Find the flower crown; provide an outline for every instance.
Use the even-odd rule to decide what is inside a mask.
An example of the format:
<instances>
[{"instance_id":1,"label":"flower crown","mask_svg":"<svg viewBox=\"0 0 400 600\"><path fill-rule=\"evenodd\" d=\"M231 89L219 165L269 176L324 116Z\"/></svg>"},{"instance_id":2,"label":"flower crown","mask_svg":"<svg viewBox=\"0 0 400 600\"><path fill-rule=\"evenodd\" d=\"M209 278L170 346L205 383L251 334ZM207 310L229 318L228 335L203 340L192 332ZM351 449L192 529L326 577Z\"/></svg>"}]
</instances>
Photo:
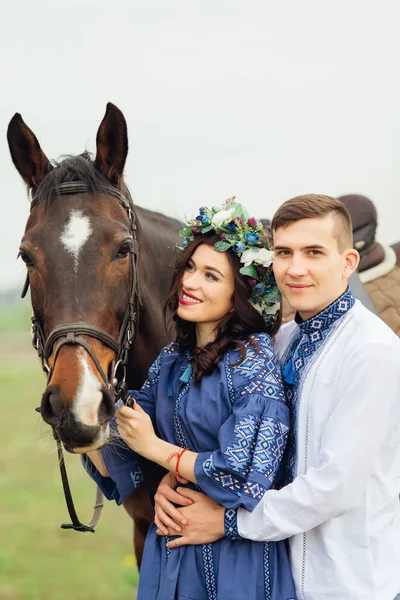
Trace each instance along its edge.
<instances>
[{"instance_id":1,"label":"flower crown","mask_svg":"<svg viewBox=\"0 0 400 600\"><path fill-rule=\"evenodd\" d=\"M220 240L214 246L214 250L220 252L231 250L238 256L243 264L239 272L245 278L248 285L252 290L250 301L251 305L263 316L266 327L271 328L276 320L280 309L281 295L276 284L272 269L273 252L263 244L264 232L262 224L253 217L249 217L243 205L235 202L235 196L225 201L222 207L214 206L210 209L206 207L200 208L198 217L189 221L178 234L183 238L182 249L186 248L198 235L213 232L219 234Z\"/></svg>"}]
</instances>

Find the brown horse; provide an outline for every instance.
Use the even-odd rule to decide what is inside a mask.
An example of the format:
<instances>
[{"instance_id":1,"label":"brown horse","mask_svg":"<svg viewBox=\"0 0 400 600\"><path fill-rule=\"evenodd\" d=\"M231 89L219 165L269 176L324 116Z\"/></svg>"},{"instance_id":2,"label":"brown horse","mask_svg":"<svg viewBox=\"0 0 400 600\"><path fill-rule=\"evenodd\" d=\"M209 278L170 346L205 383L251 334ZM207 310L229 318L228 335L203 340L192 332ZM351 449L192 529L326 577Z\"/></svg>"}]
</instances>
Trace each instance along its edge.
<instances>
[{"instance_id":1,"label":"brown horse","mask_svg":"<svg viewBox=\"0 0 400 600\"><path fill-rule=\"evenodd\" d=\"M162 347L169 342L164 323L163 307L169 288L172 271L174 250L180 225L177 221L133 205L123 179L123 171L128 150L127 126L123 114L110 102L97 133L97 153L93 161L88 153L51 163L45 156L34 133L28 127L17 112L8 126L8 142L13 162L28 187L31 198L31 210L20 246L20 255L27 267L36 332L35 337L48 378L41 404L41 415L56 431L65 448L71 452L80 453L99 447L108 441L109 421L115 413L115 385L111 382L115 376L120 384L126 369L126 381L130 389L139 389L144 382L149 368ZM145 490L139 489L124 505L135 522L135 551L140 566L145 535L153 519L152 507Z\"/></svg>"}]
</instances>

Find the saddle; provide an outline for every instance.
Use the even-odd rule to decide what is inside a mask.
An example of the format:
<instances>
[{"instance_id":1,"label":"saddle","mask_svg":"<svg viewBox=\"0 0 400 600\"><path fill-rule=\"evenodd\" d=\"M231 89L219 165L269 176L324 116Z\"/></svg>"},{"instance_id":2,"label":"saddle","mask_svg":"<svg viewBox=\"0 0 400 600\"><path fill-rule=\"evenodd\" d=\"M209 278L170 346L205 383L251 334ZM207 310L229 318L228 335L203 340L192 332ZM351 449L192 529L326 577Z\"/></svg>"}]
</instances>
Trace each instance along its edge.
<instances>
[{"instance_id":1,"label":"saddle","mask_svg":"<svg viewBox=\"0 0 400 600\"><path fill-rule=\"evenodd\" d=\"M400 258L400 243L396 244L397 248L397 252L393 247L385 246L376 241L375 237L377 226L377 211L372 201L365 196L353 194L338 197L346 206L351 216L353 225L353 247L358 250L360 257L360 263L358 269L360 280L364 283L370 282L391 272L398 262Z\"/></svg>"},{"instance_id":2,"label":"saddle","mask_svg":"<svg viewBox=\"0 0 400 600\"><path fill-rule=\"evenodd\" d=\"M382 245L375 240L377 221L377 214L376 209L372 202L364 196L356 195L347 195L340 198L346 205L351 215L353 222L353 231L354 247L360 252L360 264L358 270L358 276L377 312L384 322L400 337L400 241L391 247Z\"/></svg>"},{"instance_id":3,"label":"saddle","mask_svg":"<svg viewBox=\"0 0 400 600\"><path fill-rule=\"evenodd\" d=\"M396 254L397 261L397 265L399 265L400 267L400 242L396 242L398 243L392 244L391 248L392 247Z\"/></svg>"}]
</instances>

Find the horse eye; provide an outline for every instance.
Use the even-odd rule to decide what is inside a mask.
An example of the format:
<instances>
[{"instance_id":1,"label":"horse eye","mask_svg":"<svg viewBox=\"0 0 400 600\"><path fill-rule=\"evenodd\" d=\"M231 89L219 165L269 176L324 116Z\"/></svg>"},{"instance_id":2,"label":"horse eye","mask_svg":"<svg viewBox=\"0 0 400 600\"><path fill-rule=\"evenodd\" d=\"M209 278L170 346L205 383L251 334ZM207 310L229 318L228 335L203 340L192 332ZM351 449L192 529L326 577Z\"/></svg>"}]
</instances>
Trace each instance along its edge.
<instances>
[{"instance_id":1,"label":"horse eye","mask_svg":"<svg viewBox=\"0 0 400 600\"><path fill-rule=\"evenodd\" d=\"M27 255L24 251L20 250L17 256L17 258L21 258L21 259L25 264L27 266L34 266L32 261L28 254Z\"/></svg>"},{"instance_id":2,"label":"horse eye","mask_svg":"<svg viewBox=\"0 0 400 600\"><path fill-rule=\"evenodd\" d=\"M124 242L120 247L118 250L117 254L117 258L124 258L128 256L131 250L131 244L128 242Z\"/></svg>"}]
</instances>

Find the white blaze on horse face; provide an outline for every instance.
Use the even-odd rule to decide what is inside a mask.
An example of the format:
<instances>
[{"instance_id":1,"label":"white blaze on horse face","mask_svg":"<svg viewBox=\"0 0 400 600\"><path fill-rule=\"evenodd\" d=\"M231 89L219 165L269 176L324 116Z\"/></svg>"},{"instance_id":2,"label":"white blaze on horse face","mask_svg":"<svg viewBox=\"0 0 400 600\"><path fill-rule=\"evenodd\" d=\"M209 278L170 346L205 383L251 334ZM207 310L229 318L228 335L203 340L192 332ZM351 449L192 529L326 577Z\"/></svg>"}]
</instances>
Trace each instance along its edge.
<instances>
[{"instance_id":1,"label":"white blaze on horse face","mask_svg":"<svg viewBox=\"0 0 400 600\"><path fill-rule=\"evenodd\" d=\"M67 251L69 255L71 255L73 259L73 269L76 274L78 270L79 256L83 246L88 239L92 232L92 230L89 217L84 215L82 210L77 210L73 209L70 214L69 219L64 228L60 239L62 244Z\"/></svg>"},{"instance_id":2,"label":"white blaze on horse face","mask_svg":"<svg viewBox=\"0 0 400 600\"><path fill-rule=\"evenodd\" d=\"M87 361L87 356L83 348L79 348L80 360L80 376L81 376L79 388L77 390L73 404L72 411L77 421L89 426L98 426L98 412L103 396L101 390L101 384L89 368Z\"/></svg>"}]
</instances>

